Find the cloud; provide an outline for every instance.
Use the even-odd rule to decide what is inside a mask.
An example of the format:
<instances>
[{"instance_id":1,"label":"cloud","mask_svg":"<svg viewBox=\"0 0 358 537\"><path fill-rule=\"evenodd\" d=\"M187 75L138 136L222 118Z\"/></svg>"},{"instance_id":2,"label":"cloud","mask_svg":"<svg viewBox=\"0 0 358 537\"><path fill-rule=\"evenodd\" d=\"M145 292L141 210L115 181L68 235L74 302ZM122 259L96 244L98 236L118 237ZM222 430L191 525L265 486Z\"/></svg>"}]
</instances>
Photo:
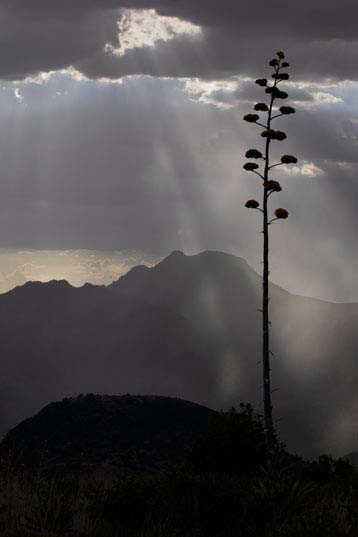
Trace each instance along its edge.
<instances>
[{"instance_id":1,"label":"cloud","mask_svg":"<svg viewBox=\"0 0 358 537\"><path fill-rule=\"evenodd\" d=\"M73 66L87 76L95 78L120 78L127 75L142 74L158 76L195 77L218 79L227 78L238 73L255 76L264 69L267 53L284 47L292 60L296 79L330 79L334 80L357 79L355 66L358 58L358 31L355 22L357 7L353 0L344 0L341 4L319 0L288 5L282 1L271 3L226 0L224 9L214 0L181 1L165 0L84 0L57 2L53 0L0 0L1 42L3 54L0 76L13 80Z\"/></svg>"},{"instance_id":2,"label":"cloud","mask_svg":"<svg viewBox=\"0 0 358 537\"><path fill-rule=\"evenodd\" d=\"M243 102L253 104L266 98L262 88L254 84L255 78L235 76L227 79L209 80L194 78L185 80L185 87L190 94L200 102L224 108L231 108L240 106ZM305 84L299 83L289 83L282 85L282 89L288 93L291 104L301 109L304 108L310 109L325 105L335 105L343 102L342 98L328 91L327 90L327 84ZM337 86L328 85L328 87L337 91Z\"/></svg>"},{"instance_id":3,"label":"cloud","mask_svg":"<svg viewBox=\"0 0 358 537\"><path fill-rule=\"evenodd\" d=\"M331 93L319 91L320 92L313 92L312 95L316 104L336 104L344 101L342 99L331 94Z\"/></svg>"},{"instance_id":4,"label":"cloud","mask_svg":"<svg viewBox=\"0 0 358 537\"><path fill-rule=\"evenodd\" d=\"M55 2L51 0L0 0L0 23L3 58L0 68L2 83L0 114L3 128L0 134L1 167L0 204L1 245L25 248L136 249L163 255L176 247L191 252L207 248L226 250L247 257L258 271L257 225L242 208L247 198L258 194L257 184L242 171L244 151L260 142L257 131L242 123L242 117L262 95L262 89L252 83L256 77L267 75L267 61L276 50L284 48L292 65L293 80L287 85L290 101L298 111L294 117L278 120L289 135L283 145L273 145L273 157L280 158L283 153L296 154L300 162L282 180L284 189L277 202L288 208L291 220L276 230L272 247L281 252L281 265L273 269L273 278L294 290L316 289L325 296L348 297L349 269L341 287L334 272L338 265L354 266L357 185L356 176L358 125L356 70L358 31L354 22L355 3L349 1L339 5L321 1L299 4L225 1L225 9L214 0L179 1L169 0L84 0ZM326 233L338 258L336 262L329 260ZM324 275L312 255L324 259ZM339 222L333 222L336 202L340 208ZM20 107L13 88L25 106ZM304 240L297 233L302 229Z\"/></svg>"},{"instance_id":5,"label":"cloud","mask_svg":"<svg viewBox=\"0 0 358 537\"><path fill-rule=\"evenodd\" d=\"M309 178L317 177L324 174L324 171L312 162L308 162L304 161L303 163L298 166L283 167L281 170L283 173L291 175L300 175L306 177L311 177Z\"/></svg>"},{"instance_id":6,"label":"cloud","mask_svg":"<svg viewBox=\"0 0 358 537\"><path fill-rule=\"evenodd\" d=\"M235 97L239 83L237 79L221 80L201 80L197 78L185 80L185 88L190 95L197 101L202 103L216 106L220 108L228 109L236 105L238 101L236 97Z\"/></svg>"},{"instance_id":7,"label":"cloud","mask_svg":"<svg viewBox=\"0 0 358 537\"><path fill-rule=\"evenodd\" d=\"M173 17L159 16L153 8L148 10L122 10L121 19L118 23L119 45L116 47L110 43L105 45L105 51L118 56L123 56L129 50L147 47L154 47L159 42L167 42L173 39L177 35L197 36L201 34L201 28L189 22Z\"/></svg>"},{"instance_id":8,"label":"cloud","mask_svg":"<svg viewBox=\"0 0 358 537\"><path fill-rule=\"evenodd\" d=\"M16 87L14 89L14 95L16 99L20 102L24 101L23 100L23 97L21 93L20 88Z\"/></svg>"}]
</instances>

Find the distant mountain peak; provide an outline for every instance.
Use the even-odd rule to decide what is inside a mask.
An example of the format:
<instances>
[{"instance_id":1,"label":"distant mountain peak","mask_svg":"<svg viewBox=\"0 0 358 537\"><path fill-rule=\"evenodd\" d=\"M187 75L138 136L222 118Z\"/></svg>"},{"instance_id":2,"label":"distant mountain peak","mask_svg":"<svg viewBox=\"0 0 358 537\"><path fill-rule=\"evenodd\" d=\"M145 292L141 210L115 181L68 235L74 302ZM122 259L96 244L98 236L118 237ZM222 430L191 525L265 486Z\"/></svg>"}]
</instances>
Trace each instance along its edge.
<instances>
[{"instance_id":1,"label":"distant mountain peak","mask_svg":"<svg viewBox=\"0 0 358 537\"><path fill-rule=\"evenodd\" d=\"M179 261L188 257L183 251L177 250L173 250L168 256L164 257L160 263L157 266L168 263L175 263Z\"/></svg>"},{"instance_id":2,"label":"distant mountain peak","mask_svg":"<svg viewBox=\"0 0 358 537\"><path fill-rule=\"evenodd\" d=\"M72 286L67 280L63 279L59 280L54 279L45 282L39 281L29 281L24 284L24 287L31 287L29 286L38 287L42 286L51 287L55 287L53 286L62 287L72 287Z\"/></svg>"},{"instance_id":3,"label":"distant mountain peak","mask_svg":"<svg viewBox=\"0 0 358 537\"><path fill-rule=\"evenodd\" d=\"M173 250L169 256L167 257L175 257L177 258L182 257L186 257L186 255L183 251L177 250Z\"/></svg>"},{"instance_id":4,"label":"distant mountain peak","mask_svg":"<svg viewBox=\"0 0 358 537\"><path fill-rule=\"evenodd\" d=\"M75 289L67 280L51 280L46 282L38 281L27 281L25 284L18 286L4 294L5 295L11 295L11 294L25 291L26 292L36 292L42 290L50 290L63 291L69 289Z\"/></svg>"},{"instance_id":5,"label":"distant mountain peak","mask_svg":"<svg viewBox=\"0 0 358 537\"><path fill-rule=\"evenodd\" d=\"M137 265L133 267L132 267L129 272L134 273L143 273L148 271L151 269L148 266L144 265Z\"/></svg>"},{"instance_id":6,"label":"distant mountain peak","mask_svg":"<svg viewBox=\"0 0 358 537\"><path fill-rule=\"evenodd\" d=\"M163 259L159 265L168 261L174 261L179 262L182 260L201 260L205 261L212 260L216 260L217 262L221 262L225 260L231 262L239 263L246 266L252 270L253 270L248 264L245 259L242 258L233 254L228 253L215 250L205 250L195 254L187 255L183 251L177 250L173 250L170 254Z\"/></svg>"}]
</instances>

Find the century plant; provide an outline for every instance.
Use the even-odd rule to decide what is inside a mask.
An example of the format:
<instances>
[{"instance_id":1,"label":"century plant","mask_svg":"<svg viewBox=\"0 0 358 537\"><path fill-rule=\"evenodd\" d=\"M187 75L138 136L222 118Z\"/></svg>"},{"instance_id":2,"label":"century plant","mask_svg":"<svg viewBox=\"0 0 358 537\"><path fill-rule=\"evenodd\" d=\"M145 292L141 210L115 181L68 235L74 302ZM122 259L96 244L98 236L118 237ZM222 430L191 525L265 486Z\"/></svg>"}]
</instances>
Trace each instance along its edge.
<instances>
[{"instance_id":1,"label":"century plant","mask_svg":"<svg viewBox=\"0 0 358 537\"><path fill-rule=\"evenodd\" d=\"M297 157L290 155L282 155L280 162L271 163L271 141L283 142L287 136L283 131L273 129L273 123L275 119L295 113L295 109L290 106L282 105L282 101L287 100L288 94L280 89L280 84L290 79L287 70L290 66L285 60L284 52L279 51L269 63L273 70L271 83L265 78L257 79L256 83L264 89L268 98L268 102L259 102L254 105L254 110L263 114L263 119L256 113L245 115L244 120L264 128L261 135L265 143L263 152L257 149L251 149L246 152L246 158L251 159L242 166L247 171L255 174L261 179L263 192L262 197L262 205L257 201L253 199L248 200L245 205L247 208L256 210L262 213L263 221L263 284L262 307L262 335L263 393L265 428L268 450L272 451L275 441L275 430L273 420L271 391L270 344L269 295L269 226L279 220L287 220L289 213L285 208L278 208L271 214L269 208L269 200L271 196L281 191L282 187L278 181L271 179L271 170L279 166L297 163Z\"/></svg>"}]
</instances>

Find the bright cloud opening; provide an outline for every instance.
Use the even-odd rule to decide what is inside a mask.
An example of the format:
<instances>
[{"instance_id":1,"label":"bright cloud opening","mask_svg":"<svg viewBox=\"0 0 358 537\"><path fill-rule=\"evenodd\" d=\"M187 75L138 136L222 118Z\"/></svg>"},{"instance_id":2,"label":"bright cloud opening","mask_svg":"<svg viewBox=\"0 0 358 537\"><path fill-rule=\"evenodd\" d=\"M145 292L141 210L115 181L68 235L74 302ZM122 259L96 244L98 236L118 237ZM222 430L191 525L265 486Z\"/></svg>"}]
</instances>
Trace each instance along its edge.
<instances>
[{"instance_id":1,"label":"bright cloud opening","mask_svg":"<svg viewBox=\"0 0 358 537\"><path fill-rule=\"evenodd\" d=\"M236 101L232 103L231 95L239 89L239 82L237 78L220 80L202 80L198 78L185 79L185 88L193 100L206 104L214 105L219 108L227 109L232 108L236 105Z\"/></svg>"},{"instance_id":2,"label":"bright cloud opening","mask_svg":"<svg viewBox=\"0 0 358 537\"><path fill-rule=\"evenodd\" d=\"M139 10L126 9L122 11L122 19L118 22L119 38L119 46L116 47L109 43L104 47L106 51L115 55L122 56L129 50L137 48L149 47L153 47L160 41L167 42L179 35L185 35L193 37L201 36L202 31L200 27L184 20L174 17L170 17L158 15L155 9Z\"/></svg>"},{"instance_id":3,"label":"bright cloud opening","mask_svg":"<svg viewBox=\"0 0 358 537\"><path fill-rule=\"evenodd\" d=\"M312 95L316 105L323 104L333 104L342 103L343 99L332 94L331 93L319 91L320 92L313 92Z\"/></svg>"},{"instance_id":4,"label":"bright cloud opening","mask_svg":"<svg viewBox=\"0 0 358 537\"><path fill-rule=\"evenodd\" d=\"M16 99L20 102L24 101L23 100L23 97L20 91L20 89L21 88L17 87L15 88L14 89L14 95Z\"/></svg>"},{"instance_id":5,"label":"bright cloud opening","mask_svg":"<svg viewBox=\"0 0 358 537\"><path fill-rule=\"evenodd\" d=\"M280 170L287 174L292 175L299 175L311 178L323 175L324 171L312 162L307 161L303 161L303 163L299 166L288 167L284 167L284 168Z\"/></svg>"}]
</instances>

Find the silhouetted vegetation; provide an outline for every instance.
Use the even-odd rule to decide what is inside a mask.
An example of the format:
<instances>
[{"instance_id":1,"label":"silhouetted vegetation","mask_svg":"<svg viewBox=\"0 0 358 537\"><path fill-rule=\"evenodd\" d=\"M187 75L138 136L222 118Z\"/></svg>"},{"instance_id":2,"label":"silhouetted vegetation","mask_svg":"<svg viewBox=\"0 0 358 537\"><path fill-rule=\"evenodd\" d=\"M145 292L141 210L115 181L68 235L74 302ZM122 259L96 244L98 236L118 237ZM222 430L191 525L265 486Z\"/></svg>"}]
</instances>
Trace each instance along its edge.
<instances>
[{"instance_id":1,"label":"silhouetted vegetation","mask_svg":"<svg viewBox=\"0 0 358 537\"><path fill-rule=\"evenodd\" d=\"M355 468L346 461L323 456L316 461L308 462L287 453L284 448L276 443L275 456L267 458L264 429L261 420L249 405L242 405L240 409L217 413L212 416L206 431L202 432L180 463L155 472L135 472L124 477L114 473L110 476L93 478L91 474L52 478L39 467L30 471L10 458L2 460L0 471L0 534L5 537L223 537L344 537L356 536L358 528L358 476Z\"/></svg>"},{"instance_id":2,"label":"silhouetted vegetation","mask_svg":"<svg viewBox=\"0 0 358 537\"><path fill-rule=\"evenodd\" d=\"M194 471L204 473L225 473L236 476L249 476L255 474L258 468L266 463L267 449L261 417L255 414L252 406L241 404L239 413L234 408L226 412L217 413L210 419L208 430L194 445L187 457L187 465Z\"/></svg>"},{"instance_id":3,"label":"silhouetted vegetation","mask_svg":"<svg viewBox=\"0 0 358 537\"><path fill-rule=\"evenodd\" d=\"M272 414L270 350L269 290L269 226L277 220L284 220L288 218L289 214L285 208L277 208L272 215L269 209L269 198L275 193L281 192L282 188L279 182L271 179L271 170L279 166L297 163L297 157L290 155L282 155L280 162L272 163L271 158L271 141L284 141L287 137L285 132L273 129L273 122L278 118L296 113L295 109L290 106L283 106L281 102L289 97L286 92L279 89L279 85L290 78L288 73L289 63L285 61L285 54L280 50L268 64L273 68L272 84L265 78L256 79L256 84L265 89L268 99L268 103L259 102L254 105L254 111L264 113L263 120L257 113L244 115L244 120L249 123L255 124L264 129L260 135L265 141L263 153L257 149L249 149L246 153L246 158L261 162L262 166L252 161L246 162L243 167L247 171L255 174L262 182L262 206L258 201L251 199L246 202L245 207L262 212L263 254L263 283L262 306L262 332L263 398L265 418L265 429L268 448L273 451L275 442L275 432Z\"/></svg>"}]
</instances>

